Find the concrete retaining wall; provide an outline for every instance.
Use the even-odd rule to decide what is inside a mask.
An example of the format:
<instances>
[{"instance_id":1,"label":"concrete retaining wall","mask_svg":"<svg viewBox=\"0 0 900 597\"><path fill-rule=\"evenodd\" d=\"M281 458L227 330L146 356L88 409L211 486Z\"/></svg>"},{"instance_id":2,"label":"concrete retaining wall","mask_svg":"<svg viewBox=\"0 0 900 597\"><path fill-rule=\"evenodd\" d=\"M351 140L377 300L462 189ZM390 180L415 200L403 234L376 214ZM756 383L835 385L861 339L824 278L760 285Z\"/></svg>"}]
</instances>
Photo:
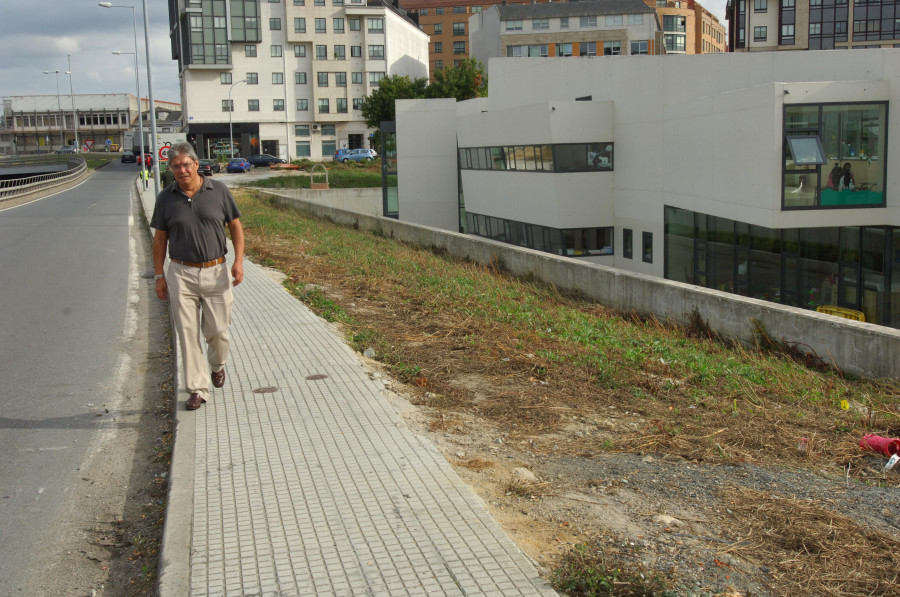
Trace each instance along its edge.
<instances>
[{"instance_id":1,"label":"concrete retaining wall","mask_svg":"<svg viewBox=\"0 0 900 597\"><path fill-rule=\"evenodd\" d=\"M516 275L528 275L566 291L577 291L604 305L615 309L653 315L662 320L686 324L695 310L721 336L747 343L753 340L753 320L757 320L772 338L795 344L799 349L817 354L822 360L853 374L900 379L900 330L840 318L806 310L593 264L462 234L336 208L303 200L280 196L276 192L260 191L260 196L334 222L425 247L442 249L455 258L468 259L484 264L498 263Z\"/></svg>"}]
</instances>

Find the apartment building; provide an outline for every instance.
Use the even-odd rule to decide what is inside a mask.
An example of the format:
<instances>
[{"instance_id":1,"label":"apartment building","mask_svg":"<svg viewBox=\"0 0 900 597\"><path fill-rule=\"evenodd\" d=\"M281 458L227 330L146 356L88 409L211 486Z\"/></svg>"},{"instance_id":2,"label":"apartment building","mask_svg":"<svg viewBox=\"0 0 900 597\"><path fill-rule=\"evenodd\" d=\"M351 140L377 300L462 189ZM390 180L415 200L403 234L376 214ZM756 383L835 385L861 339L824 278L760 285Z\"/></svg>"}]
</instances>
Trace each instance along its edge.
<instances>
[{"instance_id":1,"label":"apartment building","mask_svg":"<svg viewBox=\"0 0 900 597\"><path fill-rule=\"evenodd\" d=\"M492 59L489 97L458 103L446 100L409 100L398 102L396 123L398 219L472 234L563 256L806 309L840 307L858 312L868 322L900 328L900 184L886 157L900 150L900 121L890 118L890 104L900 101L900 50L889 49L864 52L832 52L827 61L812 52L712 54L697 56L625 56L614 60Z\"/></svg>"},{"instance_id":2,"label":"apartment building","mask_svg":"<svg viewBox=\"0 0 900 597\"><path fill-rule=\"evenodd\" d=\"M667 54L687 54L718 53L726 51L726 38L725 27L715 16L702 6L692 0L644 0L648 6L655 8L663 31L663 42Z\"/></svg>"},{"instance_id":3,"label":"apartment building","mask_svg":"<svg viewBox=\"0 0 900 597\"><path fill-rule=\"evenodd\" d=\"M469 21L472 55L487 65L490 59L500 57L582 57L659 54L664 53L663 40L655 11L640 0L592 0L582 2L537 4L531 5L494 5L472 16Z\"/></svg>"},{"instance_id":4,"label":"apartment building","mask_svg":"<svg viewBox=\"0 0 900 597\"><path fill-rule=\"evenodd\" d=\"M139 144L138 119L143 116L145 139L149 143L149 100L142 98L139 112L137 96L129 94L68 94L54 95L13 96L3 99L3 112L5 123L4 136L9 137L12 153L50 152L58 147L78 144L81 151L105 151L108 145L113 150L130 149ZM176 133L181 131L180 106L173 102L155 101L158 132Z\"/></svg>"},{"instance_id":5,"label":"apartment building","mask_svg":"<svg viewBox=\"0 0 900 597\"><path fill-rule=\"evenodd\" d=\"M726 11L729 33L729 50L738 52L837 49L892 48L900 44L900 18L900 0L875 1L861 0L852 3L848 0L728 0Z\"/></svg>"},{"instance_id":6,"label":"apartment building","mask_svg":"<svg viewBox=\"0 0 900 597\"><path fill-rule=\"evenodd\" d=\"M380 0L221 0L214 2L195 0L169 0L173 58L178 59L187 132L200 154L207 155L235 147L235 155L272 154L289 160L297 158L330 159L338 148L368 148L370 135L360 111L362 100L388 75L428 76L428 38L400 7Z\"/></svg>"}]
</instances>

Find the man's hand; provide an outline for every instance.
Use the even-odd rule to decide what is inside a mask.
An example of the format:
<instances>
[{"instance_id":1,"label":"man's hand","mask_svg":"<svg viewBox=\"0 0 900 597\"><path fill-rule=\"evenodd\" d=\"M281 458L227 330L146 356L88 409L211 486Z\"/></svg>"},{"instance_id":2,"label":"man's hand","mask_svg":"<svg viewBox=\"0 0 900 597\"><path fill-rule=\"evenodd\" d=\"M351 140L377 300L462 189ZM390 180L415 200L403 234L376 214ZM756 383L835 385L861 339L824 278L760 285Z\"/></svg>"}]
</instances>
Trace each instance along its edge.
<instances>
[{"instance_id":1,"label":"man's hand","mask_svg":"<svg viewBox=\"0 0 900 597\"><path fill-rule=\"evenodd\" d=\"M242 282L243 278L243 268L242 263L236 262L232 265L231 271L233 279L233 286L236 286Z\"/></svg>"},{"instance_id":2,"label":"man's hand","mask_svg":"<svg viewBox=\"0 0 900 597\"><path fill-rule=\"evenodd\" d=\"M160 299L164 301L168 300L168 293L167 282L165 278L161 278L156 281L156 291L157 295Z\"/></svg>"}]
</instances>

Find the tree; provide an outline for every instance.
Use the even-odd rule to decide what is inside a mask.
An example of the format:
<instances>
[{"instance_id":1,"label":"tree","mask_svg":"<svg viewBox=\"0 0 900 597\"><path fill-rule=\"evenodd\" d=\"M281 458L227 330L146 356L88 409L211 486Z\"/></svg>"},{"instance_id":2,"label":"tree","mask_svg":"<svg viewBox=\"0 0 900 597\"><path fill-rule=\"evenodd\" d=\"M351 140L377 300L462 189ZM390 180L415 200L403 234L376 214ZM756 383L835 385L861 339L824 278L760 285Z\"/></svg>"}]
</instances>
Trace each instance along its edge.
<instances>
[{"instance_id":1,"label":"tree","mask_svg":"<svg viewBox=\"0 0 900 597\"><path fill-rule=\"evenodd\" d=\"M476 59L470 57L461 59L459 66L447 69L437 70L434 74L434 81L426 88L426 98L455 98L460 101L487 96L487 77L484 73L484 65Z\"/></svg>"},{"instance_id":2,"label":"tree","mask_svg":"<svg viewBox=\"0 0 900 597\"><path fill-rule=\"evenodd\" d=\"M377 89L373 90L370 95L363 100L361 110L367 126L371 128L379 129L382 121L395 121L395 100L402 99L413 99L424 98L427 83L427 79L423 78L410 79L408 75L393 75L382 78Z\"/></svg>"}]
</instances>

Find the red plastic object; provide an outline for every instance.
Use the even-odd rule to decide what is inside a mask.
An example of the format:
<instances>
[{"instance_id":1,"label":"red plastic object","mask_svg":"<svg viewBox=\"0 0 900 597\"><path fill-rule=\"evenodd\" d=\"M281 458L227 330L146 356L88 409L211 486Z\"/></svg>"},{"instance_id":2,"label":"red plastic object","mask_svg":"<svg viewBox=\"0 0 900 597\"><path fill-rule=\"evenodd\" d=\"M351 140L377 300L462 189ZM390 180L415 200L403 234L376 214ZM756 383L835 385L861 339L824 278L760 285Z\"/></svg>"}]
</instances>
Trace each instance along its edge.
<instances>
[{"instance_id":1,"label":"red plastic object","mask_svg":"<svg viewBox=\"0 0 900 597\"><path fill-rule=\"evenodd\" d=\"M886 438L871 434L867 434L860 440L859 445L863 450L867 448L881 453L888 457L900 453L900 439L893 438Z\"/></svg>"}]
</instances>

